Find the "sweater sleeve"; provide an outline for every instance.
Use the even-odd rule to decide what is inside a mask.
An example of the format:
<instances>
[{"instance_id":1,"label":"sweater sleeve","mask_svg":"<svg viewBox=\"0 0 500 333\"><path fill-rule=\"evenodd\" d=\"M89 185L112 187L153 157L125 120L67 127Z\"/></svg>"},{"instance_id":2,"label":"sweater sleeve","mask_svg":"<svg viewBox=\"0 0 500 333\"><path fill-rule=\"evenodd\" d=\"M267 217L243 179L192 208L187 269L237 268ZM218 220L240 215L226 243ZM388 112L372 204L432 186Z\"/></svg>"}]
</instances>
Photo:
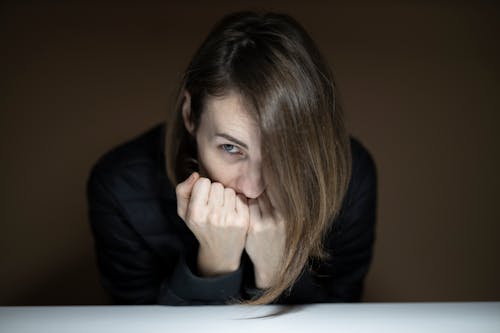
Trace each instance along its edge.
<instances>
[{"instance_id":1,"label":"sweater sleeve","mask_svg":"<svg viewBox=\"0 0 500 333\"><path fill-rule=\"evenodd\" d=\"M89 208L89 217L95 245L96 257L102 285L115 304L154 304L177 305L212 304L223 304L239 297L242 277L242 268L229 274L215 277L207 278L197 276L189 263L193 258L186 258L187 253L179 253L173 249L161 257L152 250L137 231L131 226L121 208L119 203L106 183L105 177L94 169L87 184L87 196ZM165 262L165 258L172 258Z\"/></svg>"},{"instance_id":2,"label":"sweater sleeve","mask_svg":"<svg viewBox=\"0 0 500 333\"><path fill-rule=\"evenodd\" d=\"M195 275L187 264L185 259L182 257L176 266L172 275L166 278L161 287L158 296L157 303L167 305L186 305L223 304L238 299L239 295L242 277L242 270L241 266L237 271L227 274L208 278Z\"/></svg>"}]
</instances>

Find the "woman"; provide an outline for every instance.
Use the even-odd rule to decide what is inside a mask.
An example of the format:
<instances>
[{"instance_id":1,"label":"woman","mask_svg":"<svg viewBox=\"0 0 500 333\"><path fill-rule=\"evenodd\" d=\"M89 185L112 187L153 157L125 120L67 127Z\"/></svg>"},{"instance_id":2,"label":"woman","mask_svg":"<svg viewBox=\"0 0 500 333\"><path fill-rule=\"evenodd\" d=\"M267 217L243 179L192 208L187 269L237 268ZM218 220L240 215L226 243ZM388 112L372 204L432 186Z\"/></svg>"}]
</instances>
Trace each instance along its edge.
<instances>
[{"instance_id":1,"label":"woman","mask_svg":"<svg viewBox=\"0 0 500 333\"><path fill-rule=\"evenodd\" d=\"M121 304L224 304L242 302L252 304L360 301L363 282L371 260L374 237L376 198L376 179L374 161L360 143L347 135L331 72L307 33L294 19L282 14L241 12L227 16L218 23L195 54L184 75L168 126L161 124L103 156L93 169L88 184L90 215L102 283L115 302Z\"/></svg>"}]
</instances>

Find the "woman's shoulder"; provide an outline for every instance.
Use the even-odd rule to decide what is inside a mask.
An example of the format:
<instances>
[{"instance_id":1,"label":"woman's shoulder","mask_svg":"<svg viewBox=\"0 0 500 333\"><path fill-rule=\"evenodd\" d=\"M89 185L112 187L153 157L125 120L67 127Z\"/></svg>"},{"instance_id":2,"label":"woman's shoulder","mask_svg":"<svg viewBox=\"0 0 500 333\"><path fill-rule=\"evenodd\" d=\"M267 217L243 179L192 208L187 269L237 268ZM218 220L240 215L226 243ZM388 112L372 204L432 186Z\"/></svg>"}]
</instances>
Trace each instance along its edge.
<instances>
[{"instance_id":1,"label":"woman's shoulder","mask_svg":"<svg viewBox=\"0 0 500 333\"><path fill-rule=\"evenodd\" d=\"M126 193L133 196L146 194L143 192L149 192L157 186L160 177L166 177L164 174L164 162L163 143L165 124L160 123L140 133L134 137L116 146L101 156L93 166L90 173L89 182L91 184L93 179L98 179L106 184L113 192Z\"/></svg>"},{"instance_id":2,"label":"woman's shoulder","mask_svg":"<svg viewBox=\"0 0 500 333\"><path fill-rule=\"evenodd\" d=\"M128 140L117 145L102 155L95 164L95 166L101 169L114 169L126 167L134 164L147 163L159 159L159 154L163 152L163 141L164 125L162 122L151 127Z\"/></svg>"},{"instance_id":3,"label":"woman's shoulder","mask_svg":"<svg viewBox=\"0 0 500 333\"><path fill-rule=\"evenodd\" d=\"M366 178L372 179L376 178L376 166L375 161L371 153L359 139L355 137L351 136L350 139L352 159L352 169L351 182L358 182Z\"/></svg>"},{"instance_id":4,"label":"woman's shoulder","mask_svg":"<svg viewBox=\"0 0 500 333\"><path fill-rule=\"evenodd\" d=\"M352 160L351 177L347 191L343 201L341 212L341 216L354 216L363 213L363 210L372 209L372 206L376 204L377 186L377 170L375 161L372 154L360 140L354 137L350 137Z\"/></svg>"}]
</instances>

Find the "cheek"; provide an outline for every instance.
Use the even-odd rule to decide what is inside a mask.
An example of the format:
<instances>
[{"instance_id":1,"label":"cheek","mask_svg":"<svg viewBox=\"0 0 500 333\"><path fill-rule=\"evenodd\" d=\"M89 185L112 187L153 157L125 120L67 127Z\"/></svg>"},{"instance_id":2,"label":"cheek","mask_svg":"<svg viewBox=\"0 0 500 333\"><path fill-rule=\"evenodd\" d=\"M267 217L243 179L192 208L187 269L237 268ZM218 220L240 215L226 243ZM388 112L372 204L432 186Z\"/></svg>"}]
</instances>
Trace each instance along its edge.
<instances>
[{"instance_id":1,"label":"cheek","mask_svg":"<svg viewBox=\"0 0 500 333\"><path fill-rule=\"evenodd\" d=\"M198 153L199 161L201 165L207 174L206 176L214 182L219 182L226 187L233 187L234 180L236 179L238 174L238 170L235 165L232 165L225 160L217 150L203 145L199 145L198 149Z\"/></svg>"}]
</instances>

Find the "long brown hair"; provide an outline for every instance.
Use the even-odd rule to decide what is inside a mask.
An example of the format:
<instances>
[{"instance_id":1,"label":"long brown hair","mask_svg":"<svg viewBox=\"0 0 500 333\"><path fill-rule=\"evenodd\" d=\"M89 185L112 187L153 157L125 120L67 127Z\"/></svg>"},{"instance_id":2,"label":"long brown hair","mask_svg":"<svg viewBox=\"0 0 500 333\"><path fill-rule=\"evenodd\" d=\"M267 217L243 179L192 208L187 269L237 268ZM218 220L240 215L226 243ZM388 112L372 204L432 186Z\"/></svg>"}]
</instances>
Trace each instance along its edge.
<instances>
[{"instance_id":1,"label":"long brown hair","mask_svg":"<svg viewBox=\"0 0 500 333\"><path fill-rule=\"evenodd\" d=\"M274 301L293 284L307 266L309 258L324 259L328 256L323 247L323 241L340 209L351 176L351 157L349 139L344 124L342 112L336 97L336 88L331 71L312 40L304 29L296 20L285 14L269 13L239 12L224 17L213 29L197 51L184 74L166 133L165 149L167 174L172 184L177 184L186 178L196 166L196 147L192 137L185 128L182 117L183 92L187 90L191 96L191 116L196 129L207 97L222 96L232 90L240 93L249 110L260 126L262 138L263 177L277 207L286 222L286 250L278 279L274 285L248 304L265 304Z\"/></svg>"}]
</instances>

